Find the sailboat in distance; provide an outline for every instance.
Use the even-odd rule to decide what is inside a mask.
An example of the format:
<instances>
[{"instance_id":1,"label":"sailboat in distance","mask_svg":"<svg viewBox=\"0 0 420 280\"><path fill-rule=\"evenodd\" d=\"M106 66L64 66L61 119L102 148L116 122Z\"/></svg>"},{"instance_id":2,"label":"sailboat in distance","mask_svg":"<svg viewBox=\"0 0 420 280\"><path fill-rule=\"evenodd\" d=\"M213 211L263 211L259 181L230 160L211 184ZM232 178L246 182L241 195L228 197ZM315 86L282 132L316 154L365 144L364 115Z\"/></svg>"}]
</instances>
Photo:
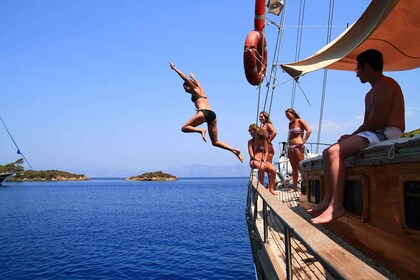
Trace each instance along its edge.
<instances>
[{"instance_id":1,"label":"sailboat in distance","mask_svg":"<svg viewBox=\"0 0 420 280\"><path fill-rule=\"evenodd\" d=\"M10 164L3 167L4 171L3 173L0 169L0 186L10 178L15 175L17 171L23 171L23 167L19 165L22 165L25 161L32 170L32 167L24 155L21 151L6 125L2 118L0 116L0 121L1 121L7 133L14 144L17 150L17 154L21 156L22 158L18 160L13 164Z\"/></svg>"}]
</instances>

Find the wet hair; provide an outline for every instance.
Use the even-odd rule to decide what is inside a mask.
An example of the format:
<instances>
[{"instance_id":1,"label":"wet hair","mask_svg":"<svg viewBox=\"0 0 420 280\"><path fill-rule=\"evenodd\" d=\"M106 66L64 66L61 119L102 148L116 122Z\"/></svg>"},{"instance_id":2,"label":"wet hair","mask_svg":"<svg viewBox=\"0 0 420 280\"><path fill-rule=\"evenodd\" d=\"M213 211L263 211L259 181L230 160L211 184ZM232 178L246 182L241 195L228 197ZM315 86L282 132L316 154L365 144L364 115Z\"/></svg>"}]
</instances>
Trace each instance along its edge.
<instances>
[{"instance_id":1,"label":"wet hair","mask_svg":"<svg viewBox=\"0 0 420 280\"><path fill-rule=\"evenodd\" d=\"M272 125L272 122L271 122L269 113L265 111L263 111L259 113L264 116L267 120L267 123L271 123Z\"/></svg>"},{"instance_id":2,"label":"wet hair","mask_svg":"<svg viewBox=\"0 0 420 280\"><path fill-rule=\"evenodd\" d=\"M371 66L373 70L380 72L384 71L383 70L383 56L381 52L375 49L370 49L361 53L357 56L357 60L358 64L362 64L367 63Z\"/></svg>"},{"instance_id":3,"label":"wet hair","mask_svg":"<svg viewBox=\"0 0 420 280\"><path fill-rule=\"evenodd\" d=\"M284 112L286 113L290 112L295 118L300 119L300 117L293 108L289 108Z\"/></svg>"}]
</instances>

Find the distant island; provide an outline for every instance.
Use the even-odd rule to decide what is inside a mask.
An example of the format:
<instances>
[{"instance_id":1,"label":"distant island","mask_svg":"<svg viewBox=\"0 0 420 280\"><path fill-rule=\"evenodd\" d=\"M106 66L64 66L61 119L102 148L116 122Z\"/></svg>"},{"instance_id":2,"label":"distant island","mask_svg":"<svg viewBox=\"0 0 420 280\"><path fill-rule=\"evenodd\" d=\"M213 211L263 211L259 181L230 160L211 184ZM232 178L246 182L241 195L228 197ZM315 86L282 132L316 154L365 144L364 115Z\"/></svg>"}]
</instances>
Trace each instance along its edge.
<instances>
[{"instance_id":1,"label":"distant island","mask_svg":"<svg viewBox=\"0 0 420 280\"><path fill-rule=\"evenodd\" d=\"M159 171L155 172L147 172L140 175L134 176L129 177L124 180L131 181L174 181L177 179L176 176L174 176L170 174L164 173L162 171Z\"/></svg>"},{"instance_id":2,"label":"distant island","mask_svg":"<svg viewBox=\"0 0 420 280\"><path fill-rule=\"evenodd\" d=\"M70 181L89 180L89 178L82 174L73 174L65 171L53 170L42 170L40 171L29 170L17 173L15 176L11 177L8 181L14 182L31 181Z\"/></svg>"},{"instance_id":3,"label":"distant island","mask_svg":"<svg viewBox=\"0 0 420 280\"><path fill-rule=\"evenodd\" d=\"M0 165L0 174L10 173L14 173L23 172L24 170L23 166L24 160L21 158L14 162L6 164L7 165Z\"/></svg>"},{"instance_id":4,"label":"distant island","mask_svg":"<svg viewBox=\"0 0 420 280\"><path fill-rule=\"evenodd\" d=\"M12 182L33 181L62 181L85 180L89 180L89 178L82 174L73 174L65 171L53 170L38 171L30 170L24 170L23 166L24 160L21 158L14 162L4 165L0 165L0 174L15 173L15 175L7 180Z\"/></svg>"}]
</instances>

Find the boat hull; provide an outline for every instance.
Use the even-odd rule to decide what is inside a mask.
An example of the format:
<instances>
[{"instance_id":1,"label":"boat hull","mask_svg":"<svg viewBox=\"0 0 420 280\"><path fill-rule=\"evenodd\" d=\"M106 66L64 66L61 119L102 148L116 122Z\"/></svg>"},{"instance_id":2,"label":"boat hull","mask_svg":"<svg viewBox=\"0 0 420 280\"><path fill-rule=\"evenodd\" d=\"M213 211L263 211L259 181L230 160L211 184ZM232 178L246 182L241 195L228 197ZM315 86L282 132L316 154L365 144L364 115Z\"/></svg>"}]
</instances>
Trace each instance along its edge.
<instances>
[{"instance_id":1,"label":"boat hull","mask_svg":"<svg viewBox=\"0 0 420 280\"><path fill-rule=\"evenodd\" d=\"M420 249L419 213L420 203L420 137L414 139L389 142L363 151L345 161L347 177L344 204L348 214L326 225L332 232L348 243L388 269L399 277L406 279L418 279L420 275L419 269L420 263L418 256ZM306 160L301 163L303 182L301 200L301 205L306 208L312 207L322 200L325 190L325 182L322 158L318 158Z\"/></svg>"},{"instance_id":2,"label":"boat hull","mask_svg":"<svg viewBox=\"0 0 420 280\"><path fill-rule=\"evenodd\" d=\"M0 174L0 186L8 179L14 175L16 174L14 173L7 173L5 174Z\"/></svg>"}]
</instances>

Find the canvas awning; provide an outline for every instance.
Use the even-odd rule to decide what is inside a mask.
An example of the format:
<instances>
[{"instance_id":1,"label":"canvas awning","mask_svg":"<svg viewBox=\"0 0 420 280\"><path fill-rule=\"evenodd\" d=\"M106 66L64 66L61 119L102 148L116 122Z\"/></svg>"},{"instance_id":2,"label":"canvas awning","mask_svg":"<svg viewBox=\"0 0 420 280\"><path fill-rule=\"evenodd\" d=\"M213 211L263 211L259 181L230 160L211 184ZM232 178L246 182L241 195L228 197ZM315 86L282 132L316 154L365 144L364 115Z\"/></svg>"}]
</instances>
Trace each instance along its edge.
<instances>
[{"instance_id":1,"label":"canvas awning","mask_svg":"<svg viewBox=\"0 0 420 280\"><path fill-rule=\"evenodd\" d=\"M358 54L368 49L376 49L382 51L384 58L384 71L396 71L413 69L420 66L420 0L373 0L361 17L337 38L313 55L303 60L287 64L280 65L290 76L298 78L299 76L322 68L340 70L354 70L357 64L356 59Z\"/></svg>"}]
</instances>

